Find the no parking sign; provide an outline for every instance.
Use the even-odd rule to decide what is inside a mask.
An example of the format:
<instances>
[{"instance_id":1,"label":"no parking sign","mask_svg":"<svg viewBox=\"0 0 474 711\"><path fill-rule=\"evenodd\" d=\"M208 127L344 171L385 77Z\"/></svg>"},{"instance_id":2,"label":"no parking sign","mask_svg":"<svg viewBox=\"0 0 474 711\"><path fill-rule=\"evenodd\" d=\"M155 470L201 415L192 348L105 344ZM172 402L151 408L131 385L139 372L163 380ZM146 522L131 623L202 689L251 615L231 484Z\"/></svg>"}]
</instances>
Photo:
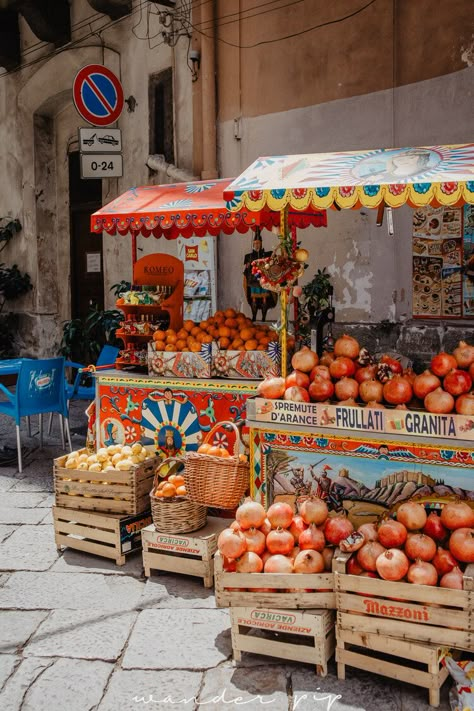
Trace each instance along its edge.
<instances>
[{"instance_id":1,"label":"no parking sign","mask_svg":"<svg viewBox=\"0 0 474 711\"><path fill-rule=\"evenodd\" d=\"M117 121L123 109L124 100L123 90L120 81L112 71L102 65L92 64L84 67L77 73L73 85L73 98L75 106L80 115L89 123L95 126L107 126Z\"/></svg>"}]
</instances>

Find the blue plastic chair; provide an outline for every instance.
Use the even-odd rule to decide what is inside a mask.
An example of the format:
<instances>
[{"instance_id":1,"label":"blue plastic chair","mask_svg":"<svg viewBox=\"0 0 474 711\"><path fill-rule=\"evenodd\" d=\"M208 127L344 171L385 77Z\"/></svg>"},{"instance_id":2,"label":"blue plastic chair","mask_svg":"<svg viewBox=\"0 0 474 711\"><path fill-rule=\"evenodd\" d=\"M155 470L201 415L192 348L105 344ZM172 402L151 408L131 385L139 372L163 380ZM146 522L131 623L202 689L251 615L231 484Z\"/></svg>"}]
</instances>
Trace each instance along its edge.
<instances>
[{"instance_id":1,"label":"blue plastic chair","mask_svg":"<svg viewBox=\"0 0 474 711\"><path fill-rule=\"evenodd\" d=\"M65 447L64 436L64 422L66 427L69 449L72 451L68 419L68 410L64 387L65 369L65 361L63 357L49 359L27 360L22 361L17 381L15 393L13 393L0 383L0 390L7 396L7 401L0 401L0 413L11 417L15 420L16 426L18 458L18 470L22 472L20 425L21 418L39 414L40 447L43 446L42 413L60 413L62 446Z\"/></svg>"},{"instance_id":2,"label":"blue plastic chair","mask_svg":"<svg viewBox=\"0 0 474 711\"><path fill-rule=\"evenodd\" d=\"M81 385L84 374L82 371L86 366L70 361L66 361L65 366L79 369L72 384L66 383L66 396L68 401L73 399L86 400L93 400L95 397L95 382L91 386ZM107 366L113 367L119 352L119 348L109 345L104 345L99 355L96 363L96 367Z\"/></svg>"}]
</instances>

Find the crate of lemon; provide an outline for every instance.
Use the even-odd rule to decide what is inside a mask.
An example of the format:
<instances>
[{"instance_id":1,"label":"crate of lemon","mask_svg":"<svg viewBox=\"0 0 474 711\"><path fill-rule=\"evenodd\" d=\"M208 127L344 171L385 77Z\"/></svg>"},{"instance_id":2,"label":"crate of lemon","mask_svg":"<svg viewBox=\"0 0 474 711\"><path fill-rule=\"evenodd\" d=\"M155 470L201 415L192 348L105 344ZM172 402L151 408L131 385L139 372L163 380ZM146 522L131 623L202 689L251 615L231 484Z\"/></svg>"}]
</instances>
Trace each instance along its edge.
<instances>
[{"instance_id":1,"label":"crate of lemon","mask_svg":"<svg viewBox=\"0 0 474 711\"><path fill-rule=\"evenodd\" d=\"M149 509L149 493L152 487L155 468L161 460L138 443L131 445L113 445L99 449L96 454L89 454L85 449L54 459L54 476L55 502L57 506L79 509L128 514L138 514Z\"/></svg>"},{"instance_id":2,"label":"crate of lemon","mask_svg":"<svg viewBox=\"0 0 474 711\"><path fill-rule=\"evenodd\" d=\"M187 494L184 477L179 472L175 473L177 463L179 469L183 461L174 457L170 457L162 462L157 468L154 476L153 487L150 493L151 508L154 525L157 531L168 534L189 533L200 529L206 524L207 516L207 507L196 503L190 500ZM158 479L163 476L164 470L168 474L167 479L158 483ZM174 473L169 474L170 470Z\"/></svg>"},{"instance_id":3,"label":"crate of lemon","mask_svg":"<svg viewBox=\"0 0 474 711\"><path fill-rule=\"evenodd\" d=\"M255 324L245 315L231 308L224 311L216 311L214 315L199 323L189 320L185 321L182 329L176 331L172 329L154 331L153 339L148 345L148 369L150 374L165 377L182 377L207 378L214 377L260 379L268 375L278 375L280 367L280 351L277 333L266 324Z\"/></svg>"}]
</instances>

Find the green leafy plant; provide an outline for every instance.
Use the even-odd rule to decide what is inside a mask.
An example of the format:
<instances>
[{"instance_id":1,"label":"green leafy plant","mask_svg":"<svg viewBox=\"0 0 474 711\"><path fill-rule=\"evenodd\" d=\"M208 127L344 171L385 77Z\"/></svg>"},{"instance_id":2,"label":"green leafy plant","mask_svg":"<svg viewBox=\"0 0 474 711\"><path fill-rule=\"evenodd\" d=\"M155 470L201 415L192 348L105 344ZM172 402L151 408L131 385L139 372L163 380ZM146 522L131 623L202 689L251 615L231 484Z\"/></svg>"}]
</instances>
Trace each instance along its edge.
<instances>
[{"instance_id":1,"label":"green leafy plant","mask_svg":"<svg viewBox=\"0 0 474 711\"><path fill-rule=\"evenodd\" d=\"M329 296L332 291L332 287L330 275L326 271L326 266L322 270L318 269L312 280L305 285L302 290L303 294L304 305L311 316L328 307L329 303Z\"/></svg>"},{"instance_id":2,"label":"green leafy plant","mask_svg":"<svg viewBox=\"0 0 474 711\"><path fill-rule=\"evenodd\" d=\"M123 314L116 309L102 310L94 305L84 319L77 318L64 322L62 340L60 346L60 353L69 359L86 364L95 363L102 348L105 344L120 346L121 341L115 337L115 332L123 319Z\"/></svg>"},{"instance_id":3,"label":"green leafy plant","mask_svg":"<svg viewBox=\"0 0 474 711\"><path fill-rule=\"evenodd\" d=\"M18 324L18 316L6 310L7 303L20 297L33 288L29 275L21 272L16 264L9 268L5 263L0 263L0 358L6 358L15 355L14 339ZM0 227L0 252L21 229L20 221L4 217L0 224L9 221Z\"/></svg>"},{"instance_id":4,"label":"green leafy plant","mask_svg":"<svg viewBox=\"0 0 474 711\"><path fill-rule=\"evenodd\" d=\"M123 280L120 282L112 285L111 290L116 298L119 298L123 293L131 290L131 283Z\"/></svg>"},{"instance_id":5,"label":"green leafy plant","mask_svg":"<svg viewBox=\"0 0 474 711\"><path fill-rule=\"evenodd\" d=\"M21 224L18 219L13 219L9 217L0 218L0 252L5 248L10 241L22 228Z\"/></svg>"}]
</instances>

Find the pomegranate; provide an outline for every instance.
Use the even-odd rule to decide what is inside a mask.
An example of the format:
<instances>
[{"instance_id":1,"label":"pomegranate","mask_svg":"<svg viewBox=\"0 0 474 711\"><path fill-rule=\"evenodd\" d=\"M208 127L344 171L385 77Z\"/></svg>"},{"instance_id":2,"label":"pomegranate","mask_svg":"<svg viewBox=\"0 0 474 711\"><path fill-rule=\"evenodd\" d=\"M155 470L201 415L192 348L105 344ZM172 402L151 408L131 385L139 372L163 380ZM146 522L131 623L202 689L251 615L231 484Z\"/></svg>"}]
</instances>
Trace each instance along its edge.
<instances>
[{"instance_id":1,"label":"pomegranate","mask_svg":"<svg viewBox=\"0 0 474 711\"><path fill-rule=\"evenodd\" d=\"M242 529L240 525L237 521L233 521L229 527L230 528L235 531L242 531Z\"/></svg>"},{"instance_id":2,"label":"pomegranate","mask_svg":"<svg viewBox=\"0 0 474 711\"><path fill-rule=\"evenodd\" d=\"M430 371L427 368L424 372L416 376L413 383L413 389L415 396L422 400L431 392L435 390L441 386L441 382L439 378Z\"/></svg>"},{"instance_id":3,"label":"pomegranate","mask_svg":"<svg viewBox=\"0 0 474 711\"><path fill-rule=\"evenodd\" d=\"M413 386L414 381L417 376L414 370L410 367L403 370L403 377Z\"/></svg>"},{"instance_id":4,"label":"pomegranate","mask_svg":"<svg viewBox=\"0 0 474 711\"><path fill-rule=\"evenodd\" d=\"M323 556L318 552L314 550L302 550L296 557L294 561L294 573L322 573L325 569Z\"/></svg>"},{"instance_id":5,"label":"pomegranate","mask_svg":"<svg viewBox=\"0 0 474 711\"><path fill-rule=\"evenodd\" d=\"M270 522L266 517L263 523L259 528L266 537L268 534L272 529L272 527Z\"/></svg>"},{"instance_id":6,"label":"pomegranate","mask_svg":"<svg viewBox=\"0 0 474 711\"><path fill-rule=\"evenodd\" d=\"M377 557L375 564L378 573L382 579L392 581L398 581L404 578L409 568L409 561L405 553L397 548L392 548L387 550Z\"/></svg>"},{"instance_id":7,"label":"pomegranate","mask_svg":"<svg viewBox=\"0 0 474 711\"><path fill-rule=\"evenodd\" d=\"M361 399L366 403L375 401L376 402L381 402L383 398L383 385L379 381L374 379L370 379L362 382L359 387L359 394Z\"/></svg>"},{"instance_id":8,"label":"pomegranate","mask_svg":"<svg viewBox=\"0 0 474 711\"><path fill-rule=\"evenodd\" d=\"M346 377L345 376L335 384L335 395L338 400L346 400L350 398L357 398L359 390L359 385L355 379Z\"/></svg>"},{"instance_id":9,"label":"pomegranate","mask_svg":"<svg viewBox=\"0 0 474 711\"><path fill-rule=\"evenodd\" d=\"M295 541L292 534L287 530L280 527L271 531L266 538L266 546L268 550L272 555L275 554L289 555L293 549Z\"/></svg>"},{"instance_id":10,"label":"pomegranate","mask_svg":"<svg viewBox=\"0 0 474 711\"><path fill-rule=\"evenodd\" d=\"M334 347L334 353L336 357L342 356L347 358L354 359L358 357L360 349L360 345L356 339L346 334L345 334L336 340Z\"/></svg>"},{"instance_id":11,"label":"pomegranate","mask_svg":"<svg viewBox=\"0 0 474 711\"><path fill-rule=\"evenodd\" d=\"M259 503L254 501L249 497L247 497L244 502L237 508L236 515L236 520L243 531L251 528L260 528L265 520L266 516L264 507Z\"/></svg>"},{"instance_id":12,"label":"pomegranate","mask_svg":"<svg viewBox=\"0 0 474 711\"><path fill-rule=\"evenodd\" d=\"M458 561L466 563L474 563L474 528L466 528L458 528L452 533L449 542L449 549L452 554Z\"/></svg>"},{"instance_id":13,"label":"pomegranate","mask_svg":"<svg viewBox=\"0 0 474 711\"><path fill-rule=\"evenodd\" d=\"M334 393L334 386L331 380L327 380L324 376L316 375L310 384L308 390L310 400L314 402L322 402L332 397Z\"/></svg>"},{"instance_id":14,"label":"pomegranate","mask_svg":"<svg viewBox=\"0 0 474 711\"><path fill-rule=\"evenodd\" d=\"M400 362L396 359L388 355L383 355L380 360L380 364L381 363L388 365L391 371L395 374L401 375L403 372L403 368Z\"/></svg>"},{"instance_id":15,"label":"pomegranate","mask_svg":"<svg viewBox=\"0 0 474 711\"><path fill-rule=\"evenodd\" d=\"M313 381L316 376L317 375L318 375L328 380L331 380L331 376L328 367L323 365L316 365L311 371L309 377L311 382Z\"/></svg>"},{"instance_id":16,"label":"pomegranate","mask_svg":"<svg viewBox=\"0 0 474 711\"><path fill-rule=\"evenodd\" d=\"M371 380L375 379L376 372L377 366L375 365L371 365L362 367L357 370L354 376L355 380L360 384L367 380Z\"/></svg>"},{"instance_id":17,"label":"pomegranate","mask_svg":"<svg viewBox=\"0 0 474 711\"><path fill-rule=\"evenodd\" d=\"M235 572L236 570L236 560L234 559L227 558L224 556L222 556L223 560L222 562L223 564L223 570L226 572Z\"/></svg>"},{"instance_id":18,"label":"pomegranate","mask_svg":"<svg viewBox=\"0 0 474 711\"><path fill-rule=\"evenodd\" d=\"M269 507L266 515L272 526L272 528L289 528L293 519L293 509L289 504L282 502L276 502Z\"/></svg>"},{"instance_id":19,"label":"pomegranate","mask_svg":"<svg viewBox=\"0 0 474 711\"><path fill-rule=\"evenodd\" d=\"M468 372L460 369L453 369L444 377L443 386L444 390L454 396L462 395L469 392L472 386L472 379Z\"/></svg>"},{"instance_id":20,"label":"pomegranate","mask_svg":"<svg viewBox=\"0 0 474 711\"><path fill-rule=\"evenodd\" d=\"M284 399L295 402L309 402L310 398L307 389L297 386L291 386L285 390Z\"/></svg>"},{"instance_id":21,"label":"pomegranate","mask_svg":"<svg viewBox=\"0 0 474 711\"><path fill-rule=\"evenodd\" d=\"M329 369L331 375L334 379L338 380L346 376L347 377L354 375L356 369L354 362L350 358L343 356L339 356L330 364Z\"/></svg>"},{"instance_id":22,"label":"pomegranate","mask_svg":"<svg viewBox=\"0 0 474 711\"><path fill-rule=\"evenodd\" d=\"M433 357L430 364L430 370L436 375L440 377L444 377L448 374L450 370L457 368L457 362L455 357L445 352L441 352Z\"/></svg>"},{"instance_id":23,"label":"pomegranate","mask_svg":"<svg viewBox=\"0 0 474 711\"><path fill-rule=\"evenodd\" d=\"M269 557L265 564L264 572L267 573L285 573L283 574L293 573L293 562L289 558L285 556L280 554L276 554Z\"/></svg>"},{"instance_id":24,"label":"pomegranate","mask_svg":"<svg viewBox=\"0 0 474 711\"><path fill-rule=\"evenodd\" d=\"M365 523L358 527L358 532L363 534L366 542L370 541L374 541L378 540L378 529L374 523Z\"/></svg>"},{"instance_id":25,"label":"pomegranate","mask_svg":"<svg viewBox=\"0 0 474 711\"><path fill-rule=\"evenodd\" d=\"M325 547L322 552L322 555L324 560L325 570L329 572L331 572L332 568L332 561L334 556L335 550L334 548L330 547Z\"/></svg>"},{"instance_id":26,"label":"pomegranate","mask_svg":"<svg viewBox=\"0 0 474 711\"><path fill-rule=\"evenodd\" d=\"M422 504L409 501L402 504L397 511L397 520L405 526L410 531L421 530L425 525L427 518L426 512L423 504Z\"/></svg>"},{"instance_id":27,"label":"pomegranate","mask_svg":"<svg viewBox=\"0 0 474 711\"><path fill-rule=\"evenodd\" d=\"M458 564L456 560L449 551L442 548L438 547L437 551L434 557L431 561L435 567L439 575L441 576L451 571Z\"/></svg>"},{"instance_id":28,"label":"pomegranate","mask_svg":"<svg viewBox=\"0 0 474 711\"><path fill-rule=\"evenodd\" d=\"M383 403L372 400L365 405L366 408L371 409L386 409L384 404L381 404Z\"/></svg>"},{"instance_id":29,"label":"pomegranate","mask_svg":"<svg viewBox=\"0 0 474 711\"><path fill-rule=\"evenodd\" d=\"M260 556L264 552L266 543L266 538L264 534L259 530L255 528L251 528L247 530L244 530L243 534L246 540L247 544L247 551L251 551L255 553Z\"/></svg>"},{"instance_id":30,"label":"pomegranate","mask_svg":"<svg viewBox=\"0 0 474 711\"><path fill-rule=\"evenodd\" d=\"M299 540L299 535L307 528L307 526L303 519L300 515L295 515L288 530L293 536L295 543Z\"/></svg>"},{"instance_id":31,"label":"pomegranate","mask_svg":"<svg viewBox=\"0 0 474 711\"><path fill-rule=\"evenodd\" d=\"M333 352L323 351L322 355L319 362L320 365L324 365L328 367L329 367L331 363L335 360L335 356Z\"/></svg>"},{"instance_id":32,"label":"pomegranate","mask_svg":"<svg viewBox=\"0 0 474 711\"><path fill-rule=\"evenodd\" d=\"M447 538L448 531L442 522L440 516L438 516L436 512L431 512L428 516L425 524L422 530L424 534L429 536L437 542L441 542Z\"/></svg>"},{"instance_id":33,"label":"pomegranate","mask_svg":"<svg viewBox=\"0 0 474 711\"><path fill-rule=\"evenodd\" d=\"M389 519L381 523L378 529L378 540L386 549L402 547L407 538L407 530L403 524L392 519Z\"/></svg>"},{"instance_id":34,"label":"pomegranate","mask_svg":"<svg viewBox=\"0 0 474 711\"><path fill-rule=\"evenodd\" d=\"M424 405L427 410L432 413L443 414L449 413L453 410L454 404L454 399L452 395L446 392L442 388L438 388L426 396L424 400Z\"/></svg>"},{"instance_id":35,"label":"pomegranate","mask_svg":"<svg viewBox=\"0 0 474 711\"><path fill-rule=\"evenodd\" d=\"M263 564L265 565L266 561L271 557L271 553L267 550L265 550L265 551L261 556Z\"/></svg>"},{"instance_id":36,"label":"pomegranate","mask_svg":"<svg viewBox=\"0 0 474 711\"><path fill-rule=\"evenodd\" d=\"M467 416L474 416L474 391L460 395L456 400L455 405L456 413Z\"/></svg>"},{"instance_id":37,"label":"pomegranate","mask_svg":"<svg viewBox=\"0 0 474 711\"><path fill-rule=\"evenodd\" d=\"M304 500L299 507L299 512L305 524L309 525L309 524L313 523L319 526L323 524L328 517L328 508L326 502L315 496L311 496Z\"/></svg>"},{"instance_id":38,"label":"pomegranate","mask_svg":"<svg viewBox=\"0 0 474 711\"><path fill-rule=\"evenodd\" d=\"M310 373L313 368L318 365L319 359L316 353L311 350L306 346L304 346L292 356L291 364L294 370L298 370L304 373Z\"/></svg>"},{"instance_id":39,"label":"pomegranate","mask_svg":"<svg viewBox=\"0 0 474 711\"><path fill-rule=\"evenodd\" d=\"M447 529L452 530L460 528L467 528L474 527L474 510L464 501L459 500L447 503L443 508L441 514L441 522Z\"/></svg>"},{"instance_id":40,"label":"pomegranate","mask_svg":"<svg viewBox=\"0 0 474 711\"><path fill-rule=\"evenodd\" d=\"M374 572L377 570L376 565L376 561L379 556L386 551L386 548L377 541L370 541L363 546L357 553L357 560L360 566L366 571Z\"/></svg>"},{"instance_id":41,"label":"pomegranate","mask_svg":"<svg viewBox=\"0 0 474 711\"><path fill-rule=\"evenodd\" d=\"M354 528L352 524L346 516L342 514L327 519L324 528L324 534L328 543L337 546L343 540L349 536L354 530Z\"/></svg>"},{"instance_id":42,"label":"pomegranate","mask_svg":"<svg viewBox=\"0 0 474 711\"><path fill-rule=\"evenodd\" d=\"M469 367L468 371L470 375L474 382L474 363L472 363Z\"/></svg>"},{"instance_id":43,"label":"pomegranate","mask_svg":"<svg viewBox=\"0 0 474 711\"><path fill-rule=\"evenodd\" d=\"M353 555L349 560L347 564L347 573L353 575L359 575L363 572L363 568L362 568L357 560L357 556Z\"/></svg>"},{"instance_id":44,"label":"pomegranate","mask_svg":"<svg viewBox=\"0 0 474 711\"><path fill-rule=\"evenodd\" d=\"M298 540L299 548L302 550L307 550L309 549L321 552L325 549L326 543L324 533L314 524L310 524L306 530L301 533Z\"/></svg>"},{"instance_id":45,"label":"pomegranate","mask_svg":"<svg viewBox=\"0 0 474 711\"><path fill-rule=\"evenodd\" d=\"M412 399L413 393L413 389L409 382L401 375L394 375L391 379L387 381L383 387L383 398L389 403L395 405L408 402Z\"/></svg>"},{"instance_id":46,"label":"pomegranate","mask_svg":"<svg viewBox=\"0 0 474 711\"><path fill-rule=\"evenodd\" d=\"M470 365L474 363L474 346L469 345L464 341L460 341L457 347L453 352L453 355L456 360L457 364L459 368L468 369Z\"/></svg>"},{"instance_id":47,"label":"pomegranate","mask_svg":"<svg viewBox=\"0 0 474 711\"><path fill-rule=\"evenodd\" d=\"M423 585L436 586L438 579L438 574L435 567L430 563L422 560L418 560L411 564L408 570L407 577L408 582L419 585Z\"/></svg>"},{"instance_id":48,"label":"pomegranate","mask_svg":"<svg viewBox=\"0 0 474 711\"><path fill-rule=\"evenodd\" d=\"M246 552L236 561L236 572L241 573L258 573L262 571L263 567L263 561L256 553L252 552Z\"/></svg>"},{"instance_id":49,"label":"pomegranate","mask_svg":"<svg viewBox=\"0 0 474 711\"><path fill-rule=\"evenodd\" d=\"M354 398L347 398L349 399L339 401L339 405L352 407L356 407L359 405L358 404Z\"/></svg>"},{"instance_id":50,"label":"pomegranate","mask_svg":"<svg viewBox=\"0 0 474 711\"><path fill-rule=\"evenodd\" d=\"M408 557L413 560L431 561L435 556L437 549L436 544L432 538L422 533L414 533L409 535L405 544L405 551Z\"/></svg>"},{"instance_id":51,"label":"pomegranate","mask_svg":"<svg viewBox=\"0 0 474 711\"><path fill-rule=\"evenodd\" d=\"M241 557L245 552L247 548L247 543L245 538L242 533L236 532L229 528L222 530L219 535L217 543L220 553L228 559L236 559Z\"/></svg>"},{"instance_id":52,"label":"pomegranate","mask_svg":"<svg viewBox=\"0 0 474 711\"><path fill-rule=\"evenodd\" d=\"M300 550L299 546L294 546L292 550L288 556L290 559L294 561L294 560L300 551Z\"/></svg>"},{"instance_id":53,"label":"pomegranate","mask_svg":"<svg viewBox=\"0 0 474 711\"><path fill-rule=\"evenodd\" d=\"M283 397L286 388L285 379L280 377L270 376L257 385L257 394L269 399L278 399Z\"/></svg>"},{"instance_id":54,"label":"pomegranate","mask_svg":"<svg viewBox=\"0 0 474 711\"><path fill-rule=\"evenodd\" d=\"M298 370L294 370L286 379L286 388L293 386L301 387L307 389L310 383L310 379L309 375Z\"/></svg>"},{"instance_id":55,"label":"pomegranate","mask_svg":"<svg viewBox=\"0 0 474 711\"><path fill-rule=\"evenodd\" d=\"M409 409L406 404L402 403L397 405L396 405L394 409L397 410L407 410Z\"/></svg>"},{"instance_id":56,"label":"pomegranate","mask_svg":"<svg viewBox=\"0 0 474 711\"><path fill-rule=\"evenodd\" d=\"M452 570L444 574L439 583L440 587L454 589L463 590L463 574L459 567L455 566Z\"/></svg>"}]
</instances>

